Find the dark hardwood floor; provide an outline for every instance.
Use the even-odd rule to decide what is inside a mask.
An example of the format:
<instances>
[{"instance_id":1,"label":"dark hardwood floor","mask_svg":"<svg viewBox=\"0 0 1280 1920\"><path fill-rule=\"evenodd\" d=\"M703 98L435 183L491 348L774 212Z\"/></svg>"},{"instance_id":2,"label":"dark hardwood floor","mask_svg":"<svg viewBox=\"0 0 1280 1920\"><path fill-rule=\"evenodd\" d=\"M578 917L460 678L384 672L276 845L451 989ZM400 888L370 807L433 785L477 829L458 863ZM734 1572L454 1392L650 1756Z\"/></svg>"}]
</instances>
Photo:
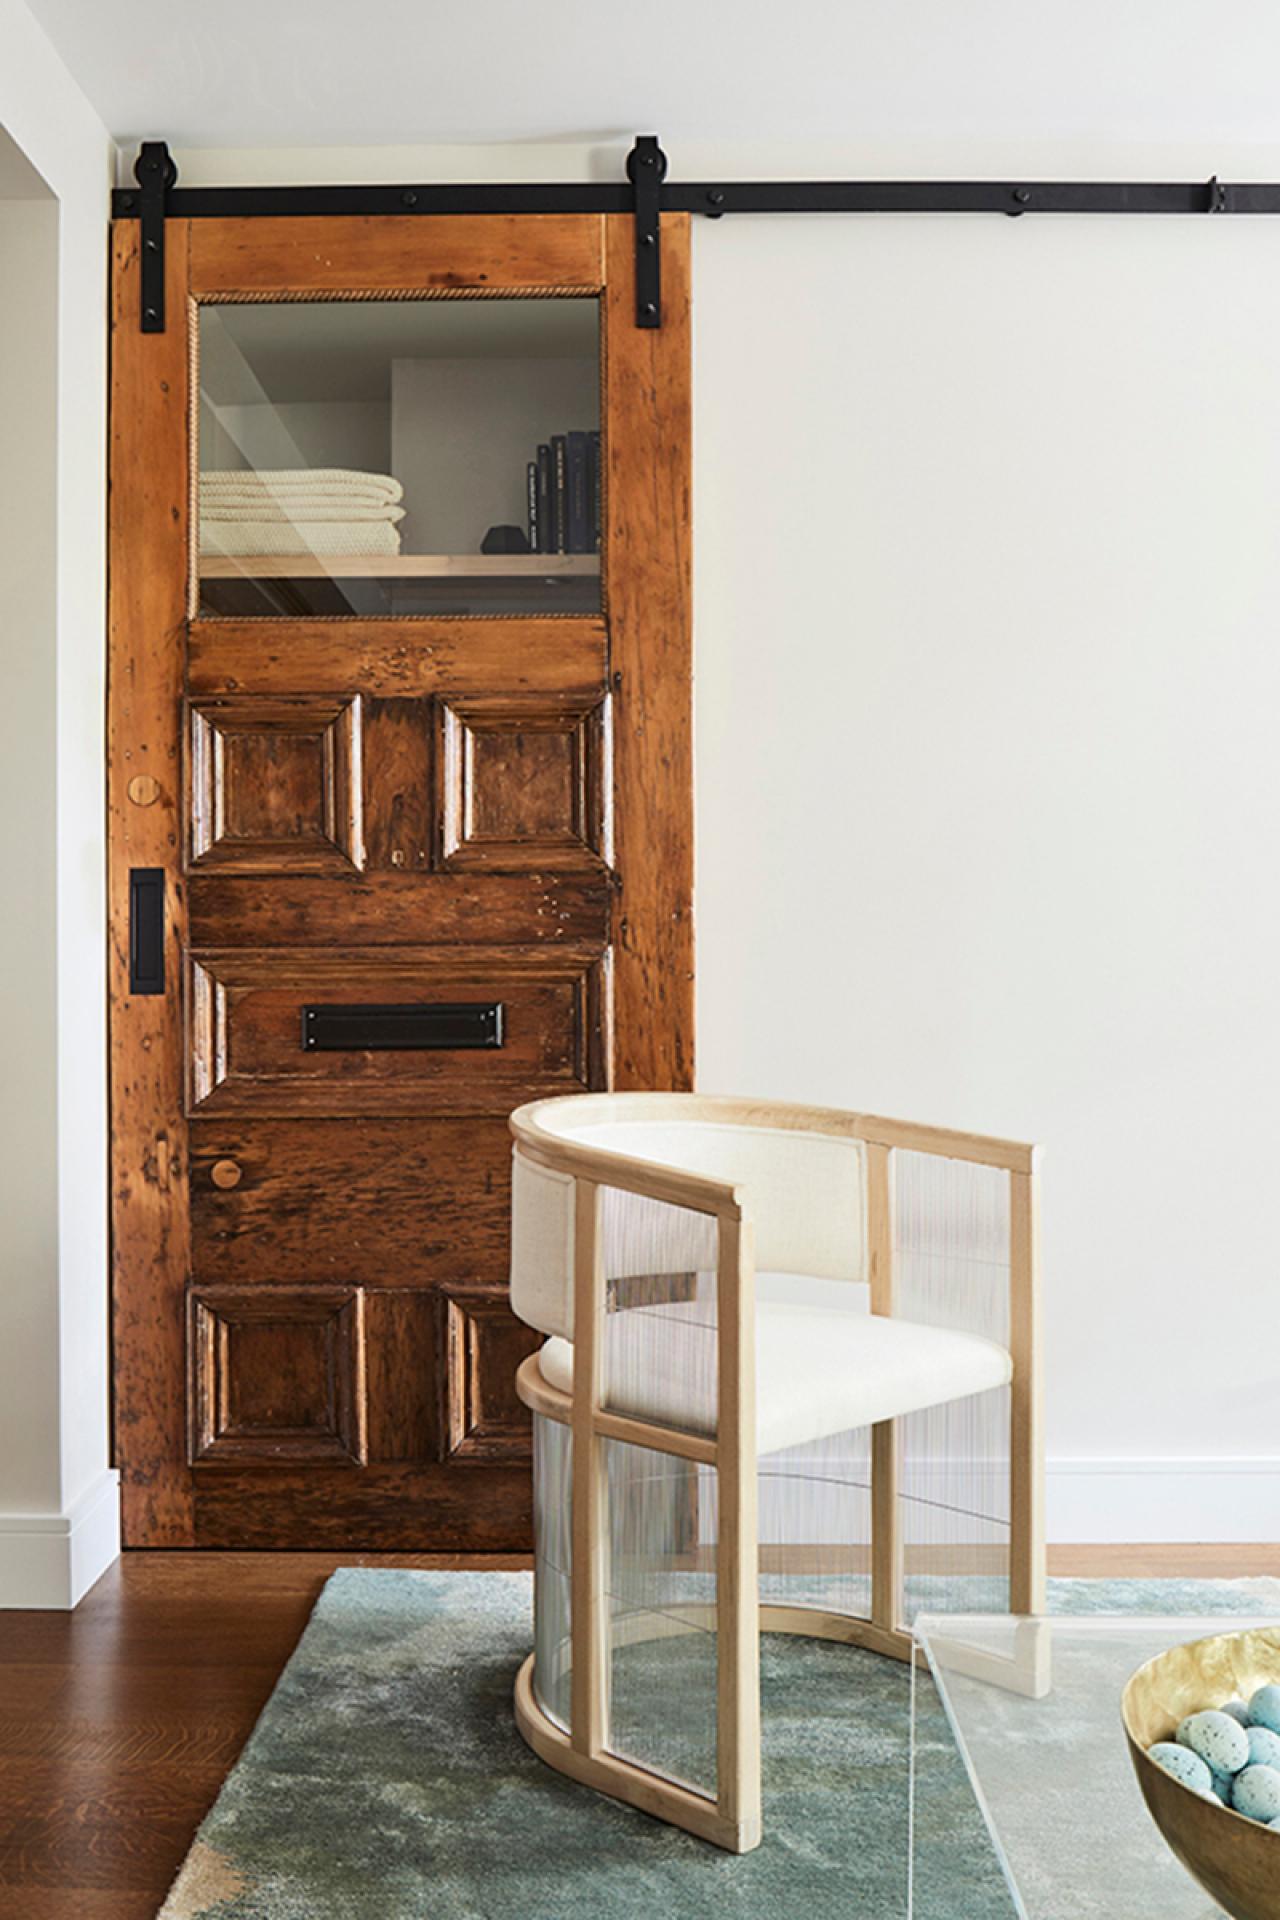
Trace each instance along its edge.
<instances>
[{"instance_id":1,"label":"dark hardwood floor","mask_svg":"<svg viewBox=\"0 0 1280 1920\"><path fill-rule=\"evenodd\" d=\"M71 1613L0 1612L0 1920L152 1920L193 1837L296 1642L327 1574L339 1564L509 1568L529 1563L514 1556L155 1553L128 1553Z\"/></svg>"},{"instance_id":2,"label":"dark hardwood floor","mask_svg":"<svg viewBox=\"0 0 1280 1920\"><path fill-rule=\"evenodd\" d=\"M152 1920L197 1828L295 1644L328 1572L340 1564L508 1568L529 1564L516 1556L154 1553L126 1554L72 1613L0 1612L0 1920ZM1280 1547L1116 1547L1059 1547L1051 1551L1051 1572L1098 1576L1195 1574L1203 1577L1280 1573Z\"/></svg>"}]
</instances>

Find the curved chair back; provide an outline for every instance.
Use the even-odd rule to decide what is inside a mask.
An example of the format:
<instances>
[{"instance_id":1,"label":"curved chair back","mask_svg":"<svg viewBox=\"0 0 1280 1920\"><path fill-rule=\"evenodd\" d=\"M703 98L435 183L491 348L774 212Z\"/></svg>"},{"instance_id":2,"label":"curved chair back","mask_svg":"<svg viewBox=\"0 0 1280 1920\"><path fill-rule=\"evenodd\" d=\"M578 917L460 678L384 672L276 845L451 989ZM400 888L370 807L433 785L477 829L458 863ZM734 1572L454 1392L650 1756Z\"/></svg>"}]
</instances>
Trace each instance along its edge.
<instances>
[{"instance_id":1,"label":"curved chair back","mask_svg":"<svg viewBox=\"0 0 1280 1920\"><path fill-rule=\"evenodd\" d=\"M572 1095L523 1107L511 1117L514 1139L511 1292L513 1309L524 1322L547 1333L573 1338L574 1174L588 1173L605 1188L602 1227L606 1277L705 1272L716 1268L716 1220L698 1209L700 1196L709 1205L715 1190L737 1189L755 1225L757 1266L762 1270L862 1282L867 1272L864 1149L843 1116L807 1109L681 1094ZM628 1163L667 1168L687 1177L678 1202L657 1200L610 1184L611 1161L614 1179L624 1179Z\"/></svg>"}]
</instances>

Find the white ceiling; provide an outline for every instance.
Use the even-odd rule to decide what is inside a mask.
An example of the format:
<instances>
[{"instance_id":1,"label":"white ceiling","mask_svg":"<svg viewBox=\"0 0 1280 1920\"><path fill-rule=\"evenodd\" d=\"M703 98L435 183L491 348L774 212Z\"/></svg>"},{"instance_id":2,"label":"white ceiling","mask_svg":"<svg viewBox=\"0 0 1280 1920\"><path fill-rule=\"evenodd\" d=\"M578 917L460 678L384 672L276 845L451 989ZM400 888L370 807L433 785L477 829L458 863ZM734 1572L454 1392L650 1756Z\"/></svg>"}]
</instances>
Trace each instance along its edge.
<instances>
[{"instance_id":1,"label":"white ceiling","mask_svg":"<svg viewBox=\"0 0 1280 1920\"><path fill-rule=\"evenodd\" d=\"M110 131L123 141L154 134L186 148L600 140L655 130L667 141L1030 140L1271 143L1280 138L1280 8L1271 0L785 0L376 0L28 0Z\"/></svg>"}]
</instances>

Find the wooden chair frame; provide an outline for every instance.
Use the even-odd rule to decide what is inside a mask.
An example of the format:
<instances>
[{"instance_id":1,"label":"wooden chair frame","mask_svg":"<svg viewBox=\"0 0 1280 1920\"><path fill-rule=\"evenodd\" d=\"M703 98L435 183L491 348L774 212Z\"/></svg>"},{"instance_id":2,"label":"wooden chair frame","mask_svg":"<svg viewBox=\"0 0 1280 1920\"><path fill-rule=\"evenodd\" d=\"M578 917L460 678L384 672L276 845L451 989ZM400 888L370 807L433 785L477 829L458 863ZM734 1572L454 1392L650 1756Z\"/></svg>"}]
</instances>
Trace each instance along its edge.
<instances>
[{"instance_id":1,"label":"wooden chair frame","mask_svg":"<svg viewBox=\"0 0 1280 1920\"><path fill-rule=\"evenodd\" d=\"M871 1428L871 1618L758 1601L754 1235L744 1188L575 1141L541 1125L537 1102L511 1117L518 1154L574 1180L574 1374L572 1395L549 1386L531 1355L516 1375L520 1399L535 1412L572 1430L571 1715L567 1733L545 1713L534 1695L532 1653L520 1669L515 1689L516 1724L531 1748L556 1770L736 1853L750 1851L761 1840L759 1634L763 1630L835 1640L903 1660L912 1658L912 1638L903 1625L903 1557L898 1508L899 1452L895 1420ZM615 1439L717 1468L720 1498L715 1615L718 1683L717 1795L713 1801L609 1752L604 1439ZM830 1109L682 1095L670 1097L683 1121L804 1130L862 1142L866 1152L870 1306L874 1313L894 1312L894 1152L904 1150L1004 1169L1010 1180L1010 1612L1043 1613L1045 1589L1039 1253L1038 1148L1023 1143ZM609 1412L599 1404L606 1305L600 1227L600 1188L613 1187L715 1217L718 1227L717 1318L719 1412L713 1439ZM592 1124L654 1117L660 1095L575 1096L574 1107Z\"/></svg>"}]
</instances>

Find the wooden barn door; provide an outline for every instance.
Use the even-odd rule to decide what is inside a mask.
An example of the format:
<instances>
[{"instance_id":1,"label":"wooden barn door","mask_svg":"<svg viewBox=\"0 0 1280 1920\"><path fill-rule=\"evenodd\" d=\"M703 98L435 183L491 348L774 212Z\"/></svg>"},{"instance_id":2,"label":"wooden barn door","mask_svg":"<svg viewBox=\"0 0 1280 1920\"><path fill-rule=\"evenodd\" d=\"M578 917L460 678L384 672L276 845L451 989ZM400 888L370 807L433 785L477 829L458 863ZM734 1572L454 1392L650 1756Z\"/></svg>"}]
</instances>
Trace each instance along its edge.
<instances>
[{"instance_id":1,"label":"wooden barn door","mask_svg":"<svg viewBox=\"0 0 1280 1920\"><path fill-rule=\"evenodd\" d=\"M685 1088L692 1083L688 233L683 217L663 222L664 326L634 326L633 223L623 216L168 221L165 332L139 331L139 223L118 221L114 237L110 687L111 936L115 1429L129 1546L515 1550L530 1544L530 1435L511 1378L534 1339L507 1309L509 1110L529 1098L591 1088ZM540 531L527 549L529 483Z\"/></svg>"}]
</instances>

